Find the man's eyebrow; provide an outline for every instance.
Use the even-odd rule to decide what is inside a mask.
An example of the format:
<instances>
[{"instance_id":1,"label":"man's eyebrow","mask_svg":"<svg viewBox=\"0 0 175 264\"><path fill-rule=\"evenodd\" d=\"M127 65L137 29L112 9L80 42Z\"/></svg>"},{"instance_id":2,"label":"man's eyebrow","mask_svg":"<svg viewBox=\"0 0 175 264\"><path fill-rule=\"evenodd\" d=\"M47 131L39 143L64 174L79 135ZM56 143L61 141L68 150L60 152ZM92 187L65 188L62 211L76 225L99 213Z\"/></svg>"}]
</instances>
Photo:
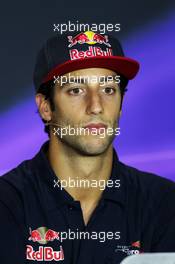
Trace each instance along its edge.
<instances>
[{"instance_id":1,"label":"man's eyebrow","mask_svg":"<svg viewBox=\"0 0 175 264\"><path fill-rule=\"evenodd\" d=\"M110 75L105 75L107 76L103 75L99 76L94 75L91 77L87 76L83 76L79 75L80 76L72 76L68 78L67 77L67 81L64 80L64 83L61 85L60 86L61 88L65 88L63 87L69 84L87 84L92 78L92 80L96 79L98 83L103 82L113 82L117 76L120 77L116 74L112 74Z\"/></svg>"}]
</instances>

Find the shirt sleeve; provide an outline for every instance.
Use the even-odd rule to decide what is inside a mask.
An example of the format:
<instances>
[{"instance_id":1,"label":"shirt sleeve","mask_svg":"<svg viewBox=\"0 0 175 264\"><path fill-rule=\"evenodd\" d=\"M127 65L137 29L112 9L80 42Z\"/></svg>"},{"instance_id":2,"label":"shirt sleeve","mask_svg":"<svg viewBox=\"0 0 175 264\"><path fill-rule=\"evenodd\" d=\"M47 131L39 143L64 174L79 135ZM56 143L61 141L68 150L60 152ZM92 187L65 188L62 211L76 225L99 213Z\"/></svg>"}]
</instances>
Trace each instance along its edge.
<instances>
[{"instance_id":1,"label":"shirt sleeve","mask_svg":"<svg viewBox=\"0 0 175 264\"><path fill-rule=\"evenodd\" d=\"M154 236L154 240L152 244L152 252L175 252L175 188L172 189L172 190L168 192L162 197L162 201L160 205L158 210L155 210L156 218L156 222Z\"/></svg>"},{"instance_id":2,"label":"shirt sleeve","mask_svg":"<svg viewBox=\"0 0 175 264\"><path fill-rule=\"evenodd\" d=\"M25 260L25 242L22 236L20 228L15 220L15 219L13 215L5 204L1 201L0 202L0 236L1 234L0 243L0 263L3 264L7 264L18 263L22 264L26 263Z\"/></svg>"}]
</instances>

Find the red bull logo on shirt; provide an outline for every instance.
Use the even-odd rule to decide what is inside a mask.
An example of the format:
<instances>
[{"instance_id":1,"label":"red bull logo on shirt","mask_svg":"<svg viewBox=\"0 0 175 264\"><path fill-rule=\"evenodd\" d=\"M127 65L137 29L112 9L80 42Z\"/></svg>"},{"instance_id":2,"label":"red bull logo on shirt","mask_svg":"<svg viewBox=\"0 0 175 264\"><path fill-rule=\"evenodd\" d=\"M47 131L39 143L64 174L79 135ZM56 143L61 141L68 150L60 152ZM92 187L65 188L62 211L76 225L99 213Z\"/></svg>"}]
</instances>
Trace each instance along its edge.
<instances>
[{"instance_id":1,"label":"red bull logo on shirt","mask_svg":"<svg viewBox=\"0 0 175 264\"><path fill-rule=\"evenodd\" d=\"M28 260L43 261L50 261L54 260L55 261L59 261L64 260L64 252L62 246L59 246L59 250L55 251L52 247L44 246L39 246L39 250L35 251L32 245L27 245L26 255L26 259ZM33 242L37 242L40 244L46 244L50 241L52 242L55 240L60 240L60 237L59 232L57 232L51 229L49 229L46 227L39 227L39 228L32 230L30 227L29 230L30 235L28 239L28 240Z\"/></svg>"},{"instance_id":2,"label":"red bull logo on shirt","mask_svg":"<svg viewBox=\"0 0 175 264\"><path fill-rule=\"evenodd\" d=\"M41 244L45 244L49 242L50 241L59 240L59 232L57 232L51 229L49 229L45 227L39 227L38 229L34 230L33 230L30 228L29 227L30 237L27 239L30 241L37 242Z\"/></svg>"},{"instance_id":3,"label":"red bull logo on shirt","mask_svg":"<svg viewBox=\"0 0 175 264\"><path fill-rule=\"evenodd\" d=\"M35 251L31 245L27 245L26 255L26 259L28 260L43 261L59 261L64 260L64 254L62 246L60 246L60 250L58 251L54 251L52 247L46 247L40 246L38 251Z\"/></svg>"},{"instance_id":4,"label":"red bull logo on shirt","mask_svg":"<svg viewBox=\"0 0 175 264\"><path fill-rule=\"evenodd\" d=\"M77 44L82 44L86 43L90 45L93 45L97 43L99 44L103 44L109 47L111 47L111 46L108 41L108 37L107 35L103 35L96 33L95 33L91 31L88 31L80 33L74 37L70 36L68 36L68 40L70 44L68 46L69 48Z\"/></svg>"}]
</instances>

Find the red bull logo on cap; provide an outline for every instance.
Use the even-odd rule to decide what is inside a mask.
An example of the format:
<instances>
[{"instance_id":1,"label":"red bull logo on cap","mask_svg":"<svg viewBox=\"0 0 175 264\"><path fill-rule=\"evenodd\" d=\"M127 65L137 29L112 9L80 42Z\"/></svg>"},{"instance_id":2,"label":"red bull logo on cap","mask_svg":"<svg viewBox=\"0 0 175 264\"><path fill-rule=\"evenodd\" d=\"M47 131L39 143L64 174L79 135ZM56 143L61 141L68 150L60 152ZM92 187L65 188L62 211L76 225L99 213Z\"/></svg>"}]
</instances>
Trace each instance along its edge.
<instances>
[{"instance_id":1,"label":"red bull logo on cap","mask_svg":"<svg viewBox=\"0 0 175 264\"><path fill-rule=\"evenodd\" d=\"M68 46L69 48L77 44L82 44L86 43L90 45L93 45L97 43L100 44L105 44L107 47L105 50L103 46L103 50L100 46L88 46L90 47L86 50L70 49L69 52L71 61L72 60L80 59L85 58L91 57L108 56L113 56L111 45L108 42L108 38L106 35L104 36L97 33L95 33L91 31L86 31L85 33L81 33L75 36L74 38L70 36L69 35L68 40L70 43Z\"/></svg>"},{"instance_id":2,"label":"red bull logo on cap","mask_svg":"<svg viewBox=\"0 0 175 264\"><path fill-rule=\"evenodd\" d=\"M113 55L112 53L112 49L108 49L108 48L105 50L103 50L99 47L89 47L89 49L85 51L80 51L76 49L73 49L69 51L70 55L70 59L73 60L85 58L90 57L108 56L112 56Z\"/></svg>"},{"instance_id":3,"label":"red bull logo on cap","mask_svg":"<svg viewBox=\"0 0 175 264\"><path fill-rule=\"evenodd\" d=\"M70 44L67 46L70 48L75 45L78 44L82 44L86 43L90 45L99 44L103 44L109 47L111 47L111 46L108 41L108 37L107 35L103 35L96 33L95 33L91 31L88 31L80 33L74 37L70 36L68 36L68 40Z\"/></svg>"}]
</instances>

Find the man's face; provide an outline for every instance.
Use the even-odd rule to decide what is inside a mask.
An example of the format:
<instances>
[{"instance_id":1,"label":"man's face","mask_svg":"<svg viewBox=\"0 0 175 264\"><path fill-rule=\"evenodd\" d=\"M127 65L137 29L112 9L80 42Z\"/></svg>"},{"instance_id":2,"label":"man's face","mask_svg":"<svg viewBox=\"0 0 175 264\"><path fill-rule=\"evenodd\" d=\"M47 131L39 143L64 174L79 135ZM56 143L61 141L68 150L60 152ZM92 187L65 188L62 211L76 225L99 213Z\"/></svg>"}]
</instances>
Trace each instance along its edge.
<instances>
[{"instance_id":1,"label":"man's face","mask_svg":"<svg viewBox=\"0 0 175 264\"><path fill-rule=\"evenodd\" d=\"M83 128L89 131L89 133L80 132L73 135L65 134L67 135L61 137L56 133L58 140L67 145L82 155L98 155L104 153L112 143L115 136L115 130L118 126L120 112L121 96L119 86L115 78L117 74L111 70L100 68L90 68L79 70L64 75L69 79L70 75L74 77L75 81L72 79L63 85L57 82L56 81L54 98L55 110L52 114L52 122L57 123L62 127L70 127L75 129L74 131L78 128ZM107 79L108 76L113 76L111 81L104 82L104 75ZM97 124L107 126L98 130ZM52 140L54 126L51 126L51 138ZM114 133L107 133L107 129L113 129ZM85 78L88 81L84 82ZM90 127L85 127L90 124ZM80 77L82 81L80 83ZM58 127L54 128L58 130Z\"/></svg>"}]
</instances>

